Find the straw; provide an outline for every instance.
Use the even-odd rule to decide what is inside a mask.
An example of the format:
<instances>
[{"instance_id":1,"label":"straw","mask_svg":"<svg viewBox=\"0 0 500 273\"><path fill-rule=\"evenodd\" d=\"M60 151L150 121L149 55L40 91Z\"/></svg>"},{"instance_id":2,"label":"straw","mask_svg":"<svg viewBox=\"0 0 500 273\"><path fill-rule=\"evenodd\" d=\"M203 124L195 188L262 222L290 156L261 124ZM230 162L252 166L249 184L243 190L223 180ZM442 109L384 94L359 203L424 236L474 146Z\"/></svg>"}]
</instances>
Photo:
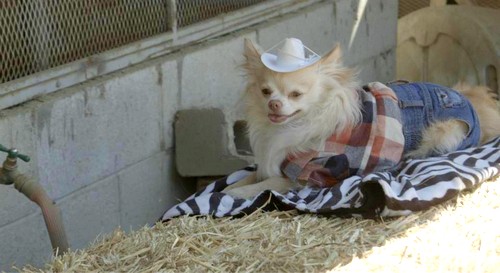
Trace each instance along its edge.
<instances>
[{"instance_id":1,"label":"straw","mask_svg":"<svg viewBox=\"0 0 500 273\"><path fill-rule=\"evenodd\" d=\"M119 229L99 240L86 249L70 252L61 257L56 257L43 269L27 266L17 270L21 272L165 272L401 272L497 272L500 267L500 182L499 178L494 182L486 182L474 192L462 194L456 199L426 211L399 218L372 220L349 218L324 217L316 215L298 215L295 211L257 212L241 219L182 216L164 224L158 224L151 228L146 227L128 234Z\"/></svg>"}]
</instances>

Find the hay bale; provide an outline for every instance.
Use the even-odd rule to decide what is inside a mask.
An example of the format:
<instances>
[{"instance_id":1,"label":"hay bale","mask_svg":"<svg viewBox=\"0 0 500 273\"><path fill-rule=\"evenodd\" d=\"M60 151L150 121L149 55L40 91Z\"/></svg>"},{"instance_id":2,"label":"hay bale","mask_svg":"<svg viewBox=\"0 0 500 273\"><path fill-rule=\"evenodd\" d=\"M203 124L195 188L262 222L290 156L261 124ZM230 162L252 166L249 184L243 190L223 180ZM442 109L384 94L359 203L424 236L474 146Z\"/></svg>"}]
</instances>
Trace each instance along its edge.
<instances>
[{"instance_id":1,"label":"hay bale","mask_svg":"<svg viewBox=\"0 0 500 273\"><path fill-rule=\"evenodd\" d=\"M110 235L99 240L87 249L74 251L54 259L43 269L26 266L19 272L84 272L92 271L149 272L277 272L316 272L320 271L343 272L497 272L500 267L500 190L500 178L494 183L485 183L474 193L462 194L455 200L429 210L404 217L377 220L328 218L314 215L299 215L293 211L264 213L258 212L240 219L200 217L179 217L168 222L127 234L118 229Z\"/></svg>"}]
</instances>

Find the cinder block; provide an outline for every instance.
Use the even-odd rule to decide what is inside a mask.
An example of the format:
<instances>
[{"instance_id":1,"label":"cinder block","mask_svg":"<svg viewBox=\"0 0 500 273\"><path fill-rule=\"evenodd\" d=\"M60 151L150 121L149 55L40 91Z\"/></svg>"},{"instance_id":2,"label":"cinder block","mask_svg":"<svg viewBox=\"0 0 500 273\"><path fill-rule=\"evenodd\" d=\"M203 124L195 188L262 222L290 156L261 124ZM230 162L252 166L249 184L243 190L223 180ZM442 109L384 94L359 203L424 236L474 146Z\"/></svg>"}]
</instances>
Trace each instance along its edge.
<instances>
[{"instance_id":1,"label":"cinder block","mask_svg":"<svg viewBox=\"0 0 500 273\"><path fill-rule=\"evenodd\" d=\"M4 185L0 185L0 228L8 224L16 221L27 216L37 212L40 210L38 206L27 198L27 197L16 190L12 185L8 186Z\"/></svg>"},{"instance_id":2,"label":"cinder block","mask_svg":"<svg viewBox=\"0 0 500 273\"><path fill-rule=\"evenodd\" d=\"M395 58L396 54L395 53L396 49L394 48L378 55L377 55L363 61L356 65L356 68L360 70L359 77L361 83L366 83L370 82L377 81L384 83L389 82L395 80Z\"/></svg>"},{"instance_id":3,"label":"cinder block","mask_svg":"<svg viewBox=\"0 0 500 273\"><path fill-rule=\"evenodd\" d=\"M6 115L7 124L1 124L0 130L4 130L9 133L9 138L0 137L0 143L9 148L17 148L19 152L28 155L30 158L30 162L25 162L19 159L18 167L19 171L33 176L37 176L37 163L38 165L36 138L37 140L36 126L33 122L33 115L34 111L33 108L35 103L30 102L11 109L2 111L2 114ZM0 159L3 163L6 153L0 153Z\"/></svg>"},{"instance_id":4,"label":"cinder block","mask_svg":"<svg viewBox=\"0 0 500 273\"><path fill-rule=\"evenodd\" d=\"M179 80L178 73L178 66L180 62L173 60L161 64L156 67L157 72L161 80L161 93L163 106L162 110L163 120L163 142L164 144L162 148L167 149L173 147L173 124L175 116L180 104Z\"/></svg>"},{"instance_id":5,"label":"cinder block","mask_svg":"<svg viewBox=\"0 0 500 273\"><path fill-rule=\"evenodd\" d=\"M243 52L244 38L256 39L255 32L251 32L244 35L236 37L233 36L220 39L214 43L208 43L194 51L188 54L181 60L179 60L179 68L181 71L181 92L180 97L181 109L200 108L212 107L222 109L228 121L233 122L239 119L243 116L242 110L242 105L238 104L245 85L244 73L240 66L243 62Z\"/></svg>"},{"instance_id":6,"label":"cinder block","mask_svg":"<svg viewBox=\"0 0 500 273\"><path fill-rule=\"evenodd\" d=\"M11 141L11 129L8 117L5 112L6 111L2 111L0 115L0 144L4 145L5 146L9 146L12 144Z\"/></svg>"},{"instance_id":7,"label":"cinder block","mask_svg":"<svg viewBox=\"0 0 500 273\"><path fill-rule=\"evenodd\" d=\"M344 54L344 59L347 64L356 64L366 59L395 47L396 43L397 23L397 0L380 0L360 1L343 0L334 2L334 20L332 23L334 26L334 33L339 33L340 41Z\"/></svg>"},{"instance_id":8,"label":"cinder block","mask_svg":"<svg viewBox=\"0 0 500 273\"><path fill-rule=\"evenodd\" d=\"M228 124L226 122L223 112L219 109L211 108L213 109L195 109L178 111L175 123L176 161L178 172L183 176L193 177L198 176L211 176L226 175L248 165L247 161L235 156L229 152Z\"/></svg>"},{"instance_id":9,"label":"cinder block","mask_svg":"<svg viewBox=\"0 0 500 273\"><path fill-rule=\"evenodd\" d=\"M121 220L121 225L124 230L134 230L146 225L154 224L167 209L185 198L191 193L179 188L184 182L181 178L176 176L175 169L172 168L172 162L173 158L165 152L161 152L147 159L127 168L119 173L118 176L120 186Z\"/></svg>"},{"instance_id":10,"label":"cinder block","mask_svg":"<svg viewBox=\"0 0 500 273\"><path fill-rule=\"evenodd\" d=\"M26 264L30 264L34 266L41 267L52 257L52 248L47 230L41 213L36 213L12 223L6 226L0 227L0 271L4 272L13 272L12 265L16 265L17 267L21 267Z\"/></svg>"},{"instance_id":11,"label":"cinder block","mask_svg":"<svg viewBox=\"0 0 500 273\"><path fill-rule=\"evenodd\" d=\"M90 82L84 87L75 88L75 93L68 95L57 96L44 103L37 109L36 118L37 130L39 134L38 141L39 176L41 181L46 187L49 194L56 199L110 175L127 166L135 163L159 151L162 125L161 112L160 87L157 83L158 77L154 67L150 67L116 77L108 77L98 82L94 81Z\"/></svg>"},{"instance_id":12,"label":"cinder block","mask_svg":"<svg viewBox=\"0 0 500 273\"><path fill-rule=\"evenodd\" d=\"M31 114L29 111L9 110L3 110L0 119L0 143L8 148L14 147L19 149L19 151L30 156L32 160L27 163L21 160L18 161L18 167L19 171L28 175L32 175L36 174L37 166L37 162L35 142L36 137L31 120ZM0 227L37 212L38 207L21 193L14 189L13 185L0 185ZM8 155L6 153L0 153L0 166Z\"/></svg>"},{"instance_id":13,"label":"cinder block","mask_svg":"<svg viewBox=\"0 0 500 273\"><path fill-rule=\"evenodd\" d=\"M104 234L108 234L120 225L120 214L119 193L118 180L117 176L111 176L88 187L73 193L60 200L58 203L61 210L63 221L70 246L72 250L83 248L87 246L96 239L98 235Z\"/></svg>"}]
</instances>

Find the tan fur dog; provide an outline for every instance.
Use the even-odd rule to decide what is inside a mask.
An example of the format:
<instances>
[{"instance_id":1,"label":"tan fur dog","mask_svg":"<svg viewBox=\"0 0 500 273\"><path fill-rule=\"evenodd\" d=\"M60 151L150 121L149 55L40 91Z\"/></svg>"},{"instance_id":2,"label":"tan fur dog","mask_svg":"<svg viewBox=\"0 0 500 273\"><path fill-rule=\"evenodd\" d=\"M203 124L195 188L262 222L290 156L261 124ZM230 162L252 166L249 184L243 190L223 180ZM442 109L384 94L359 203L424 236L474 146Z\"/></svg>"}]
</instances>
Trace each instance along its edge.
<instances>
[{"instance_id":1,"label":"tan fur dog","mask_svg":"<svg viewBox=\"0 0 500 273\"><path fill-rule=\"evenodd\" d=\"M360 123L363 117L359 94L353 90L361 89L354 71L343 66L341 62L341 51L338 45L318 61L311 65L292 72L276 72L265 66L261 60L262 52L249 40L245 40L245 59L244 68L247 74L248 82L244 96L250 141L258 168L257 174L226 188L224 192L237 197L249 198L268 188L282 193L305 184L305 181L297 180L293 182L282 175L281 164L289 154L301 153L321 148L328 138ZM405 152L402 157L422 158L434 154L442 154L456 150L471 129L466 123L458 119L447 119L449 120L436 122L423 129L421 140L416 149ZM496 102L487 87L479 86L472 87L465 84L459 84L454 87L467 97L475 108L481 124L481 144L500 133L500 113Z\"/></svg>"}]
</instances>

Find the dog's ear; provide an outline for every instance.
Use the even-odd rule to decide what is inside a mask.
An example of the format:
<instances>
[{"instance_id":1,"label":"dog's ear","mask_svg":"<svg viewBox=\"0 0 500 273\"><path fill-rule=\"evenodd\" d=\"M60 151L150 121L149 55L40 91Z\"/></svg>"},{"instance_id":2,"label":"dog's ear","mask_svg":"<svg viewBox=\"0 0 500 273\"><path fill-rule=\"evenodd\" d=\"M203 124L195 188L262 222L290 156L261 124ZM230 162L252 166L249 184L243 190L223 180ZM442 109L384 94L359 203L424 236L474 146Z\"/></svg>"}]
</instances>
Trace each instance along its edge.
<instances>
[{"instance_id":1,"label":"dog's ear","mask_svg":"<svg viewBox=\"0 0 500 273\"><path fill-rule=\"evenodd\" d=\"M243 65L244 69L249 73L253 72L257 69L259 69L263 67L263 65L260 58L261 54L259 47L254 45L254 44L250 39L246 38L244 40L244 51L245 61Z\"/></svg>"},{"instance_id":2,"label":"dog's ear","mask_svg":"<svg viewBox=\"0 0 500 273\"><path fill-rule=\"evenodd\" d=\"M341 62L342 52L342 51L339 44L337 43L331 51L321 58L321 64L324 64L337 63Z\"/></svg>"},{"instance_id":3,"label":"dog's ear","mask_svg":"<svg viewBox=\"0 0 500 273\"><path fill-rule=\"evenodd\" d=\"M357 71L353 69L349 68L343 66L342 61L342 51L338 42L331 51L327 53L324 57L322 57L319 63L319 71L324 74L337 79L340 83L345 84L352 83L357 74Z\"/></svg>"}]
</instances>

